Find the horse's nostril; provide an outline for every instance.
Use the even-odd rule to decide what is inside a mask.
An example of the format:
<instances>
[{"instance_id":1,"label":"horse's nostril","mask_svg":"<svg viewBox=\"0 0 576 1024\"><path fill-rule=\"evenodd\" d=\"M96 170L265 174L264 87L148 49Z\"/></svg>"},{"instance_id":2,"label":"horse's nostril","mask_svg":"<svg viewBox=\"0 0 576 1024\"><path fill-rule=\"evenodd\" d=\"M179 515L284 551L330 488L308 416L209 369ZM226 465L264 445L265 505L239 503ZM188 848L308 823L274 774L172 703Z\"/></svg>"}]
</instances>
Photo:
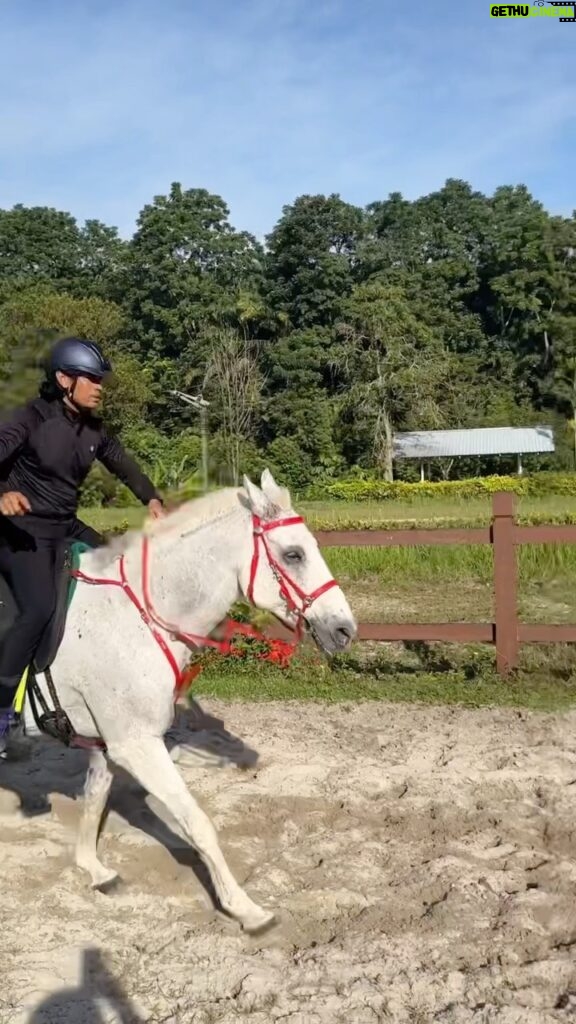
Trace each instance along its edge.
<instances>
[{"instance_id":1,"label":"horse's nostril","mask_svg":"<svg viewBox=\"0 0 576 1024\"><path fill-rule=\"evenodd\" d=\"M345 646L352 640L353 636L353 630L348 626L342 625L336 628L336 636L341 645Z\"/></svg>"}]
</instances>

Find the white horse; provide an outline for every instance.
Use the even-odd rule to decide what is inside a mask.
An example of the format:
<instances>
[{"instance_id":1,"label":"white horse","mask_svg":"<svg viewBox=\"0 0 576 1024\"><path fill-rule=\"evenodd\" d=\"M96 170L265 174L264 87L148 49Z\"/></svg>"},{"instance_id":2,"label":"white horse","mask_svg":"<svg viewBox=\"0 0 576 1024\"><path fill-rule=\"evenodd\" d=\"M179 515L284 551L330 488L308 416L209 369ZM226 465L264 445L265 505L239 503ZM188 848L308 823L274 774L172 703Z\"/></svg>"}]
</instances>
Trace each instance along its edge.
<instances>
[{"instance_id":1,"label":"white horse","mask_svg":"<svg viewBox=\"0 0 576 1024\"><path fill-rule=\"evenodd\" d=\"M91 752L76 850L76 864L89 873L94 887L108 886L117 876L97 859L97 837L112 781L112 765L121 766L166 807L206 865L221 909L251 932L271 925L275 915L257 905L236 882L222 853L214 826L189 792L163 741L174 719L174 671L182 670L190 655L183 634L206 638L223 619L236 599L244 595L294 629L305 623L319 646L330 654L347 648L356 634L356 623L344 595L331 576L313 535L292 509L289 493L277 486L268 470L263 473L260 488L244 477L243 489L227 489L188 503L142 532L132 532L107 547L82 555L81 571L85 576L118 580L122 571L137 601L162 627L158 641L122 587L78 582L68 616L66 632L52 669L60 701L78 735L103 739L107 750ZM38 676L41 691L47 696L45 676ZM25 724L30 728L30 708L25 704ZM149 567L142 556L149 551Z\"/></svg>"}]
</instances>

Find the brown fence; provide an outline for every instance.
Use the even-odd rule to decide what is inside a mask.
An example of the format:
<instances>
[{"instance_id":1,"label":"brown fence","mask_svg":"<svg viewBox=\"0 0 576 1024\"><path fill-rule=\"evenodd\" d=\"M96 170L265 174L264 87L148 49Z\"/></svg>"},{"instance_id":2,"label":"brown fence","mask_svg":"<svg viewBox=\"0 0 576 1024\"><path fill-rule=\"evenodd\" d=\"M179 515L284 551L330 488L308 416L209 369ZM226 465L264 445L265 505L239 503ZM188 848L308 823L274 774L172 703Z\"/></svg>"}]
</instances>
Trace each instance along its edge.
<instances>
[{"instance_id":1,"label":"brown fence","mask_svg":"<svg viewBox=\"0 0 576 1024\"><path fill-rule=\"evenodd\" d=\"M426 529L335 531L323 531L315 533L321 547L336 547L366 546L375 547L459 545L487 544L493 548L494 621L490 623L445 623L419 624L359 623L359 636L361 640L386 641L442 641L463 643L480 642L496 644L497 671L504 676L518 665L519 643L543 643L576 642L576 625L530 625L519 622L518 617L516 549L519 545L561 543L576 544L576 525L519 526L515 520L515 498L511 492L498 492L493 497L492 525L482 528Z\"/></svg>"}]
</instances>

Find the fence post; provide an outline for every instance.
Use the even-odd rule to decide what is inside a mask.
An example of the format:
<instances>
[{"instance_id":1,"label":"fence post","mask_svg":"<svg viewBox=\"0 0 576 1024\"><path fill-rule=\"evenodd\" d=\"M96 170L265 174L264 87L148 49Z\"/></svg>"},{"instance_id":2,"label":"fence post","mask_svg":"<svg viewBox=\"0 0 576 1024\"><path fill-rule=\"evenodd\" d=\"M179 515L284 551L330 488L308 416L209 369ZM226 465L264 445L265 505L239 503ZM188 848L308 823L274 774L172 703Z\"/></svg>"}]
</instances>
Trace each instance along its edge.
<instances>
[{"instance_id":1,"label":"fence post","mask_svg":"<svg viewBox=\"0 0 576 1024\"><path fill-rule=\"evenodd\" d=\"M494 579L495 639L497 669L498 673L504 676L518 666L518 619L517 596L517 565L514 538L515 514L515 498L511 492L497 492L493 497L492 543L493 547Z\"/></svg>"}]
</instances>

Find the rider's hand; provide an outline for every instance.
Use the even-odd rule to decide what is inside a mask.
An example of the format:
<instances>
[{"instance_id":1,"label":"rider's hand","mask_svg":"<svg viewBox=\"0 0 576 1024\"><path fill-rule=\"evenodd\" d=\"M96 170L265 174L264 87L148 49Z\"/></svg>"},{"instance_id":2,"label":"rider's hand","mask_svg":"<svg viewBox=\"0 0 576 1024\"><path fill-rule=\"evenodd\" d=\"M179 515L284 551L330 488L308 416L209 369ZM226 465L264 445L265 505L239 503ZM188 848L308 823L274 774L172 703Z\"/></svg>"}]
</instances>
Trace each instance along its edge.
<instances>
[{"instance_id":1,"label":"rider's hand","mask_svg":"<svg viewBox=\"0 0 576 1024\"><path fill-rule=\"evenodd\" d=\"M29 501L21 492L7 492L0 496L0 514L7 516L21 516L31 511L31 507Z\"/></svg>"},{"instance_id":2,"label":"rider's hand","mask_svg":"<svg viewBox=\"0 0 576 1024\"><path fill-rule=\"evenodd\" d=\"M152 499L148 504L148 509L150 514L153 519L158 519L162 518L167 514L160 500L158 499Z\"/></svg>"}]
</instances>

